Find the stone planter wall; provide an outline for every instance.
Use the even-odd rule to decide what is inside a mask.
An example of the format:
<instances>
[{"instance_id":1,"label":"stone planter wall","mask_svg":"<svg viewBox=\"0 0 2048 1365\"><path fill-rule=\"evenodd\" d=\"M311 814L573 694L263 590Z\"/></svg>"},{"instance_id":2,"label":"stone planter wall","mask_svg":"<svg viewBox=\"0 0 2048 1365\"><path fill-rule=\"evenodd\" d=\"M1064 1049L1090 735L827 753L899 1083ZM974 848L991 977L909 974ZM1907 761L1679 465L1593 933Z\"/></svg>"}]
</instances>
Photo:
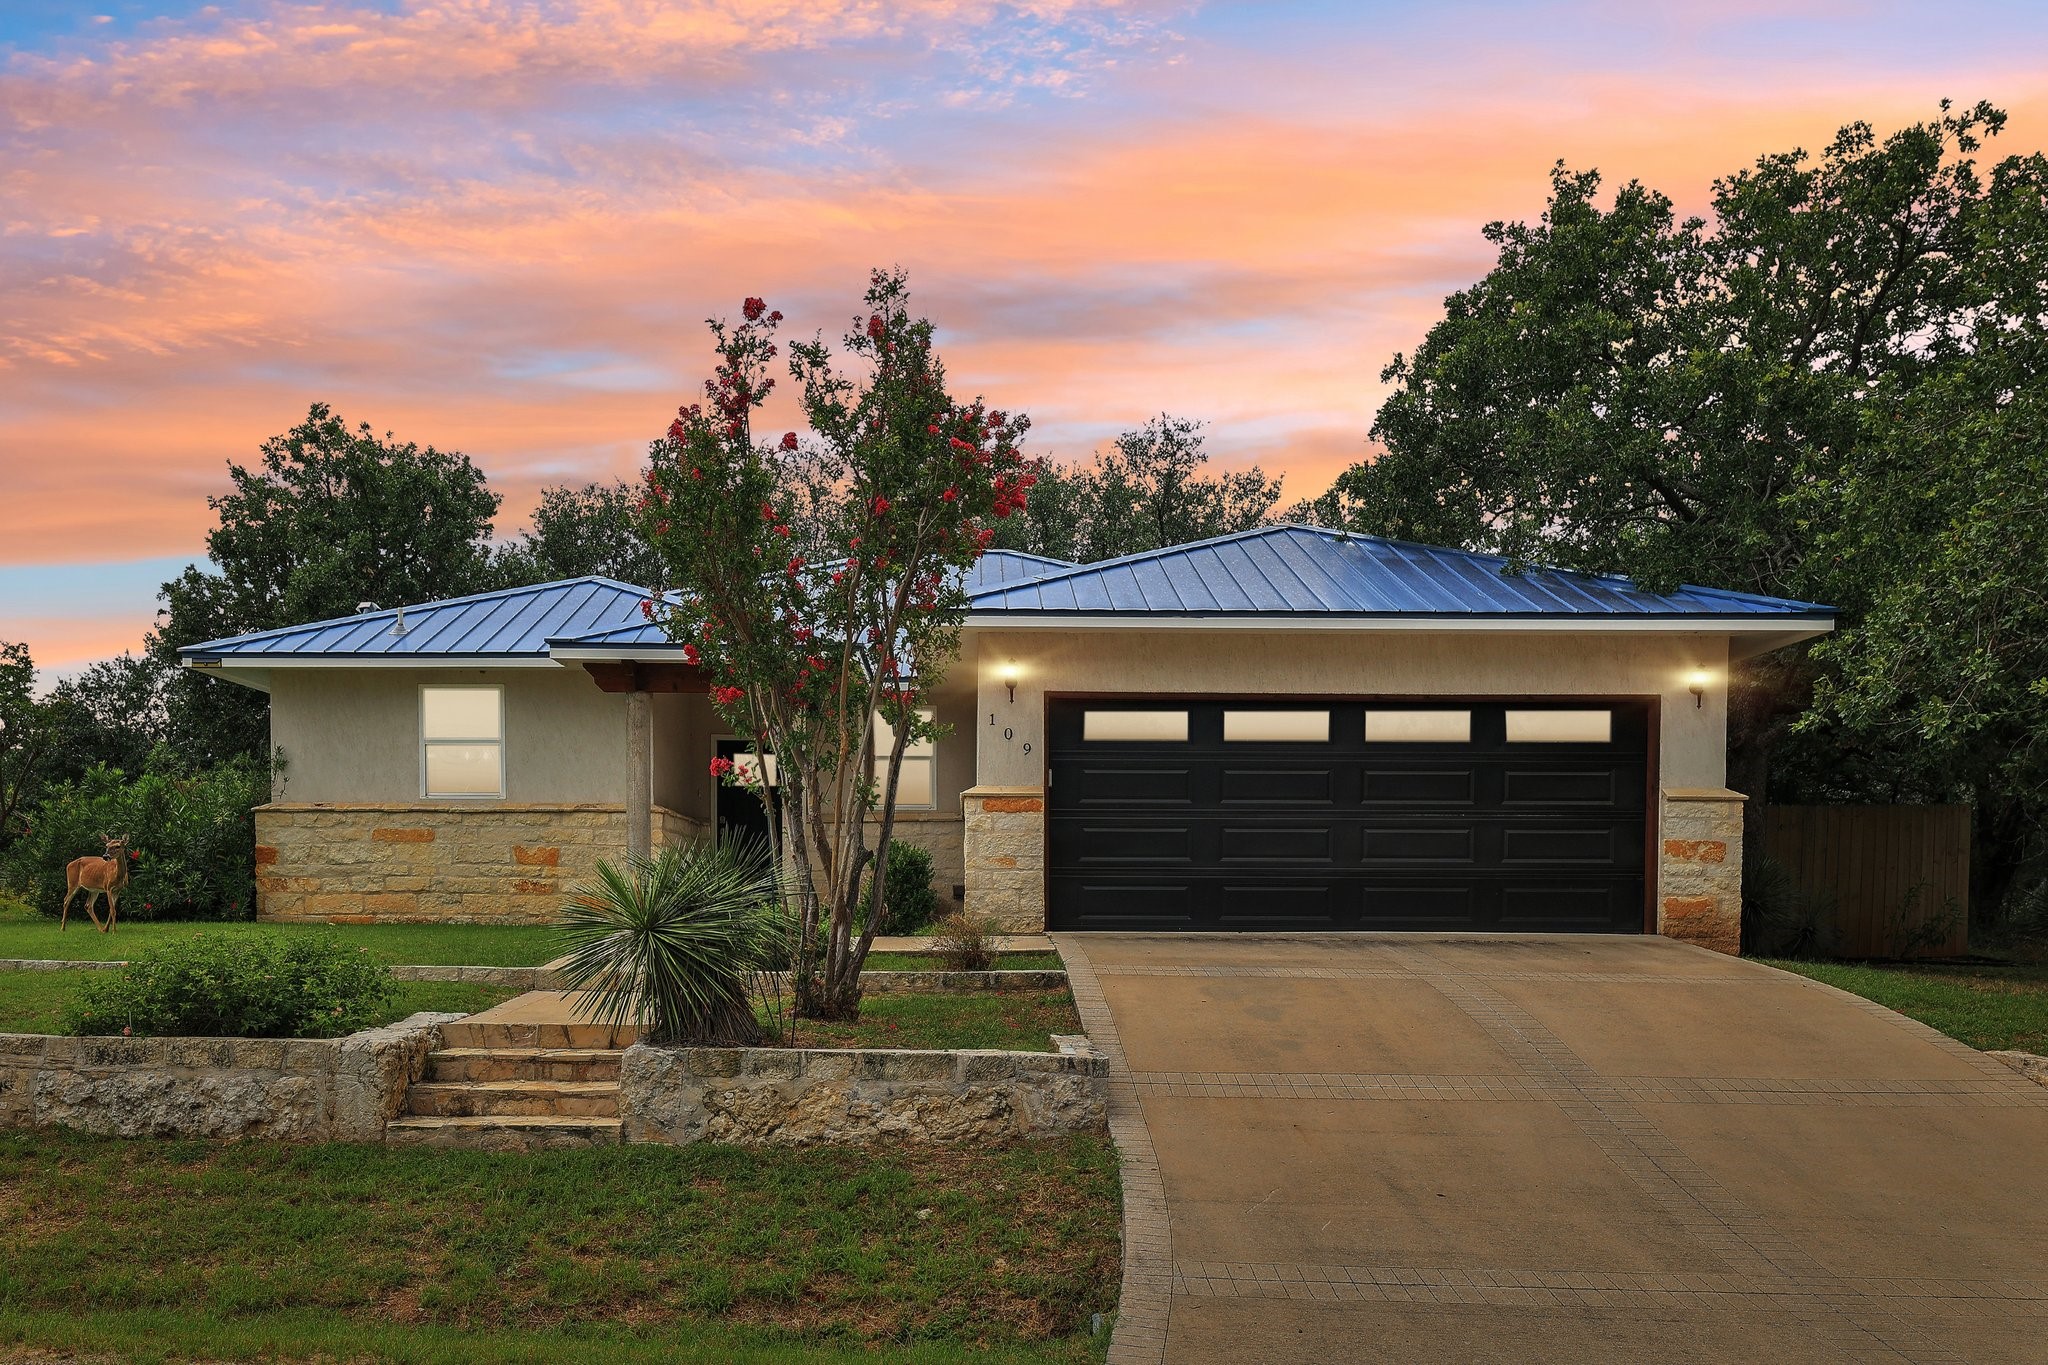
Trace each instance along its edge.
<instances>
[{"instance_id":1,"label":"stone planter wall","mask_svg":"<svg viewBox=\"0 0 2048 1365\"><path fill-rule=\"evenodd\" d=\"M118 1137L253 1138L301 1142L383 1140L385 1123L399 1112L408 1085L424 1073L427 1055L439 1045L440 1026L462 1015L421 1013L392 1026L330 1040L74 1037L0 1034L0 1129L58 1125Z\"/></svg>"},{"instance_id":2,"label":"stone planter wall","mask_svg":"<svg viewBox=\"0 0 2048 1365\"><path fill-rule=\"evenodd\" d=\"M637 1044L624 1055L620 1101L624 1141L677 1144L705 1141L769 1146L881 1143L969 1144L1107 1131L1107 1060L1082 1037L1061 1039L1058 1053L730 1048L660 1048Z\"/></svg>"},{"instance_id":3,"label":"stone planter wall","mask_svg":"<svg viewBox=\"0 0 2048 1365\"><path fill-rule=\"evenodd\" d=\"M1039 787L976 787L962 793L965 910L993 916L1005 932L1042 932L1045 924L1044 885L1044 793Z\"/></svg>"},{"instance_id":4,"label":"stone planter wall","mask_svg":"<svg viewBox=\"0 0 2048 1365\"><path fill-rule=\"evenodd\" d=\"M540 923L554 919L564 895L593 875L598 859L620 859L626 850L626 813L621 805L474 804L442 801L370 805L270 804L255 809L258 918L266 921L353 923L390 922ZM678 842L702 832L702 824L657 806L653 813L656 845Z\"/></svg>"},{"instance_id":5,"label":"stone planter wall","mask_svg":"<svg viewBox=\"0 0 2048 1365\"><path fill-rule=\"evenodd\" d=\"M1658 861L1658 931L1665 936L1733 955L1740 952L1742 887L1744 795L1721 788L1684 789L1672 788L1663 791Z\"/></svg>"}]
</instances>

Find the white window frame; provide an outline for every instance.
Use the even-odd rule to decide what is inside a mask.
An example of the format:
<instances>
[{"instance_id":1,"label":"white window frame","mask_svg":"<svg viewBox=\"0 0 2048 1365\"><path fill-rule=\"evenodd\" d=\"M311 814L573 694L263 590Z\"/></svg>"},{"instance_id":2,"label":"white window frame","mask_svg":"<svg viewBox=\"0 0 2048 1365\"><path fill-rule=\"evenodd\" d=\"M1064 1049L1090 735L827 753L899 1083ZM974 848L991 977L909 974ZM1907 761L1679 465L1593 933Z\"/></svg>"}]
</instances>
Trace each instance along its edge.
<instances>
[{"instance_id":1,"label":"white window frame","mask_svg":"<svg viewBox=\"0 0 2048 1365\"><path fill-rule=\"evenodd\" d=\"M896 808L900 810L936 810L938 806L937 759L937 744L935 740L912 741L906 748L903 758L903 768L907 771L914 764L925 765L929 770L930 801L908 802L899 799ZM881 746L881 735L889 723L877 714L873 719L874 751L871 760L871 771L878 793L885 789L890 755ZM935 707L914 707L915 714L928 723L935 723ZM917 744L927 745L927 751L921 754L914 751Z\"/></svg>"},{"instance_id":2,"label":"white window frame","mask_svg":"<svg viewBox=\"0 0 2048 1365\"><path fill-rule=\"evenodd\" d=\"M503 685L478 683L444 684L419 684L417 702L416 732L418 740L420 789L423 799L465 801L504 800L507 791L506 720ZM494 692L498 717L498 734L492 737L460 738L448 736L427 737L425 721L426 693L430 691L462 690ZM498 759L498 780L496 793L474 793L440 794L433 792L428 777L428 755L431 748L438 745L494 746Z\"/></svg>"}]
</instances>

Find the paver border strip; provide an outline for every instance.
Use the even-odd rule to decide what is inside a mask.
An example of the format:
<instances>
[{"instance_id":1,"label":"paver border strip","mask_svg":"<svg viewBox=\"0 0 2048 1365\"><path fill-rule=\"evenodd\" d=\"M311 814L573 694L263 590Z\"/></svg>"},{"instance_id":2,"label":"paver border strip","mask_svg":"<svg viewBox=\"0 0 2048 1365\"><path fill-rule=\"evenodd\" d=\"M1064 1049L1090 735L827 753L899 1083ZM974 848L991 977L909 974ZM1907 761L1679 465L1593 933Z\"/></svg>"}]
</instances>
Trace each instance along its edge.
<instances>
[{"instance_id":1,"label":"paver border strip","mask_svg":"<svg viewBox=\"0 0 2048 1365\"><path fill-rule=\"evenodd\" d=\"M1069 985L1084 1031L1109 1062L1109 1126L1121 1159L1123 1218L1123 1261L1118 1310L1107 1359L1114 1365L1141 1362L1151 1365L1165 1360L1174 1276L1170 1218L1157 1156L1144 1117L1139 1089L1128 1066L1114 1020L1083 945L1071 934L1050 935L1067 968Z\"/></svg>"}]
</instances>

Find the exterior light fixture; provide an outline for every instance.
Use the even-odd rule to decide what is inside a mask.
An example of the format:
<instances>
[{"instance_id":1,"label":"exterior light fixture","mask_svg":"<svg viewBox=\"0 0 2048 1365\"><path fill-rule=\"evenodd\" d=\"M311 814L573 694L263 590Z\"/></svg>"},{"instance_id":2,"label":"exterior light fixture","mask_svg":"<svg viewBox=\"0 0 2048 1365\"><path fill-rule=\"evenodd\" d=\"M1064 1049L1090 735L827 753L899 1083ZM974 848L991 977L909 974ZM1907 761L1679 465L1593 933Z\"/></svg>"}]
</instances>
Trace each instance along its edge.
<instances>
[{"instance_id":1,"label":"exterior light fixture","mask_svg":"<svg viewBox=\"0 0 2048 1365\"><path fill-rule=\"evenodd\" d=\"M1687 676L1688 689L1695 699L1696 709L1703 706L1703 696L1710 679L1709 673L1704 668L1695 668Z\"/></svg>"},{"instance_id":2,"label":"exterior light fixture","mask_svg":"<svg viewBox=\"0 0 2048 1365\"><path fill-rule=\"evenodd\" d=\"M1016 697L1016 686L1018 674L1018 669L1015 661L1008 661L1000 668L1000 676L1007 689L1009 703L1014 704Z\"/></svg>"}]
</instances>

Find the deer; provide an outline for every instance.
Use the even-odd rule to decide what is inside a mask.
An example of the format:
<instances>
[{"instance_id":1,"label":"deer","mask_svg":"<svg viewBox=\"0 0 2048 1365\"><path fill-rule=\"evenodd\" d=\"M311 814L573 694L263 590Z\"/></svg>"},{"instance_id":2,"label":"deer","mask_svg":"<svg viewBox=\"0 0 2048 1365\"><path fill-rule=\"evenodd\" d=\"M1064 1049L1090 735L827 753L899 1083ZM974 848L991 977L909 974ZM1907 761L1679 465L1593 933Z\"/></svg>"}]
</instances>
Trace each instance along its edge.
<instances>
[{"instance_id":1,"label":"deer","mask_svg":"<svg viewBox=\"0 0 2048 1365\"><path fill-rule=\"evenodd\" d=\"M99 933L111 932L116 925L119 896L129 882L129 858L125 850L131 838L124 834L118 837L103 835L104 851L102 855L81 857L70 862L66 868L67 890L60 911L60 932L66 927L71 901L82 890L86 893L85 907ZM94 907L94 897L104 898L108 909L107 922L102 926Z\"/></svg>"}]
</instances>

